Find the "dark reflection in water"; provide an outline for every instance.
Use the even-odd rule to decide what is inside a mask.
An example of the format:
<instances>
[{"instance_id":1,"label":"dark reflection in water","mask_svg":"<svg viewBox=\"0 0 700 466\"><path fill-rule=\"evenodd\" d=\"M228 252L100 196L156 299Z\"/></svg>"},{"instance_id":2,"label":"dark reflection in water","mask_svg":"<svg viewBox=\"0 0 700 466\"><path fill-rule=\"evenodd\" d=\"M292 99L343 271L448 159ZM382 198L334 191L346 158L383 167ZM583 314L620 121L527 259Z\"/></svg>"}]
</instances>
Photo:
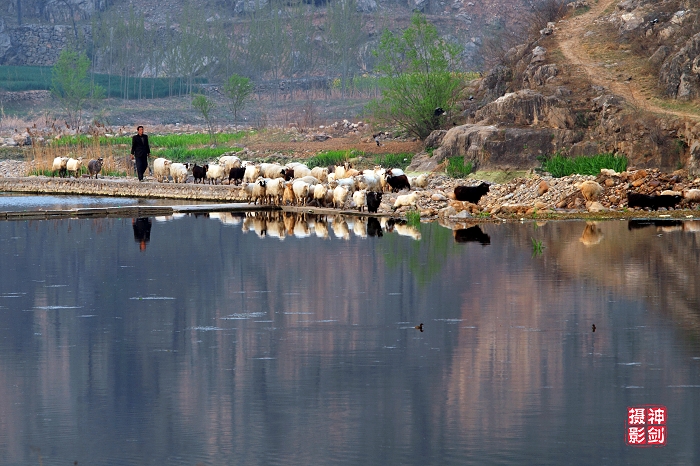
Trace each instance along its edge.
<instances>
[{"instance_id":1,"label":"dark reflection in water","mask_svg":"<svg viewBox=\"0 0 700 466\"><path fill-rule=\"evenodd\" d=\"M482 231L478 225L477 225L464 229L457 229L453 231L455 242L460 243L477 242L484 246L489 245L490 243L490 236Z\"/></svg>"},{"instance_id":2,"label":"dark reflection in water","mask_svg":"<svg viewBox=\"0 0 700 466\"><path fill-rule=\"evenodd\" d=\"M656 227L667 228L669 227L682 230L684 222L680 220L652 219L643 219L639 220L628 220L628 229L631 230L644 228L653 226ZM688 224L692 224L692 222L688 222Z\"/></svg>"},{"instance_id":3,"label":"dark reflection in water","mask_svg":"<svg viewBox=\"0 0 700 466\"><path fill-rule=\"evenodd\" d=\"M139 244L142 251L146 249L146 245L150 242L150 235L152 226L152 222L150 218L143 217L141 218L132 219L132 223L134 239Z\"/></svg>"},{"instance_id":4,"label":"dark reflection in water","mask_svg":"<svg viewBox=\"0 0 700 466\"><path fill-rule=\"evenodd\" d=\"M408 464L417 465L700 464L700 301L698 222L684 223L682 230L633 229L621 221L484 224L478 229L499 247L457 245L452 231L430 223L406 235L388 221L327 216L238 216L213 212L209 218L182 216L152 218L157 236L142 253L134 247L132 219L103 219L0 222L0 464L213 465L266 464ZM653 403L668 407L668 446L638 450L624 444L626 407ZM532 257L532 238L544 243L543 254ZM381 241L368 239L371 231L383 233Z\"/></svg>"}]
</instances>

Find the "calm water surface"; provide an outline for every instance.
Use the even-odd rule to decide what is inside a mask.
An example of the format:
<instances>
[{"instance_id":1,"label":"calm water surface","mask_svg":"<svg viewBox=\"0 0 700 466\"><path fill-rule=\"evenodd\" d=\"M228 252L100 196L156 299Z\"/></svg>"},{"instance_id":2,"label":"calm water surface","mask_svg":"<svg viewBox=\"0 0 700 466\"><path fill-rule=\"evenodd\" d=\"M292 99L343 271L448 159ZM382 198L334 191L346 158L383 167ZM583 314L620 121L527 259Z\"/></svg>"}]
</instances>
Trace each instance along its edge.
<instances>
[{"instance_id":1,"label":"calm water surface","mask_svg":"<svg viewBox=\"0 0 700 466\"><path fill-rule=\"evenodd\" d=\"M419 465L700 464L700 327L697 223L657 224L613 221L594 224L571 222L489 224L455 233L434 223L414 229L332 218L262 220L215 214L200 217L0 222L0 464L7 465L225 465L398 464ZM625 445L626 407L655 403L668 407L668 445L662 448L636 448ZM542 241L542 254L533 254L533 241Z\"/></svg>"}]
</instances>

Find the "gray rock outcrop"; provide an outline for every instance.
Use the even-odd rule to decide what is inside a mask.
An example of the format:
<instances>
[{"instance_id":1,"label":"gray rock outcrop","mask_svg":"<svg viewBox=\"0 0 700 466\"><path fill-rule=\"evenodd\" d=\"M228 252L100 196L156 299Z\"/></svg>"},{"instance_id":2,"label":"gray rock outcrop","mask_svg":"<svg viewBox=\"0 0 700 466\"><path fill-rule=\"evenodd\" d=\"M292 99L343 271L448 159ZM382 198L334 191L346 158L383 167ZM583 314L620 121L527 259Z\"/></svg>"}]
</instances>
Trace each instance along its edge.
<instances>
[{"instance_id":1,"label":"gray rock outcrop","mask_svg":"<svg viewBox=\"0 0 700 466\"><path fill-rule=\"evenodd\" d=\"M700 32L691 37L679 51L668 58L664 63L661 68L659 79L666 92L666 94L675 98L683 100L690 100L700 97Z\"/></svg>"}]
</instances>

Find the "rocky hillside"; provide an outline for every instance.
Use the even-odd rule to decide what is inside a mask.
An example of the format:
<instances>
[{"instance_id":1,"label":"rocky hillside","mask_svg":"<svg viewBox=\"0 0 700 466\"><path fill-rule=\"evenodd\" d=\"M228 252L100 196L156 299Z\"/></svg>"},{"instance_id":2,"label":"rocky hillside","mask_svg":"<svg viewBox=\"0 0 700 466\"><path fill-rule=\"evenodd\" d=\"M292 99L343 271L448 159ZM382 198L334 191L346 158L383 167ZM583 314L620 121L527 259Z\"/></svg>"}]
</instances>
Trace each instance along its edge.
<instances>
[{"instance_id":1,"label":"rocky hillside","mask_svg":"<svg viewBox=\"0 0 700 466\"><path fill-rule=\"evenodd\" d=\"M462 115L455 117L455 128L434 133L426 143L436 151L414 158L413 168L428 169L438 165L446 157L463 156L481 168L533 168L539 165L538 158L560 152L575 156L610 152L626 155L635 167L659 167L668 171L686 167L692 174L700 170L700 8L695 1L600 0L596 2L577 1L571 4L567 15L559 21L550 23L531 41L511 49L502 62L476 83Z\"/></svg>"}]
</instances>

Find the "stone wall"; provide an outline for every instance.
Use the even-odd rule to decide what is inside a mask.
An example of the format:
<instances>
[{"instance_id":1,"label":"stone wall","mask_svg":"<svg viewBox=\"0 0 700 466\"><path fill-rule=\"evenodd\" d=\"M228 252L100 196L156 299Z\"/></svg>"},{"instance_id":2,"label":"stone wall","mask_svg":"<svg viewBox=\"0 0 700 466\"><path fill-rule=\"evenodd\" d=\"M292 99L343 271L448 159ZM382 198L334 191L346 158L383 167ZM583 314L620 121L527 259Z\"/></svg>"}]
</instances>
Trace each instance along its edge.
<instances>
[{"instance_id":1,"label":"stone wall","mask_svg":"<svg viewBox=\"0 0 700 466\"><path fill-rule=\"evenodd\" d=\"M53 66L58 58L60 53L70 42L75 40L76 31L71 26L63 25L41 25L31 24L13 28L5 27L0 22L0 65ZM78 40L85 40L91 37L91 26L77 26Z\"/></svg>"}]
</instances>

